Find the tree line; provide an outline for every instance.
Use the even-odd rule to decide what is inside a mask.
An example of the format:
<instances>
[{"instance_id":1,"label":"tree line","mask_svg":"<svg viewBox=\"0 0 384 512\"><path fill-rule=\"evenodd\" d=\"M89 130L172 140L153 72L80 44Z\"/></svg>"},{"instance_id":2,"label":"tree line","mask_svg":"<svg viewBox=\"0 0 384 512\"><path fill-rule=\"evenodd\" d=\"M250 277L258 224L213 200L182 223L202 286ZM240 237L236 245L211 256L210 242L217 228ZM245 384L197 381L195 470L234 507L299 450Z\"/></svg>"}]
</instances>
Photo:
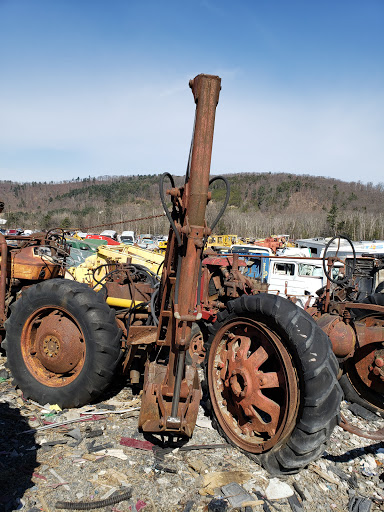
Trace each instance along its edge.
<instances>
[{"instance_id":1,"label":"tree line","mask_svg":"<svg viewBox=\"0 0 384 512\"><path fill-rule=\"evenodd\" d=\"M231 187L231 191L227 209L215 231L219 234L231 233L246 237L262 238L274 234L288 234L293 238L304 238L318 236L332 236L337 233L342 233L356 240L384 239L384 184L345 182L337 179L287 173L239 173L226 175ZM91 177L58 182L46 182L18 183L7 180L0 182L5 209L1 217L8 219L7 228L20 227L26 229L51 229L55 227L84 230L104 224L106 229L132 229L138 232L167 233L169 224L164 217L153 218L142 221L125 222L134 219L162 214L159 196L159 175L148 175ZM208 222L212 221L224 201L226 192L221 182L217 181L211 185L212 199L208 207ZM176 186L182 185L184 177L175 177ZM94 228L95 232L103 230Z\"/></svg>"}]
</instances>

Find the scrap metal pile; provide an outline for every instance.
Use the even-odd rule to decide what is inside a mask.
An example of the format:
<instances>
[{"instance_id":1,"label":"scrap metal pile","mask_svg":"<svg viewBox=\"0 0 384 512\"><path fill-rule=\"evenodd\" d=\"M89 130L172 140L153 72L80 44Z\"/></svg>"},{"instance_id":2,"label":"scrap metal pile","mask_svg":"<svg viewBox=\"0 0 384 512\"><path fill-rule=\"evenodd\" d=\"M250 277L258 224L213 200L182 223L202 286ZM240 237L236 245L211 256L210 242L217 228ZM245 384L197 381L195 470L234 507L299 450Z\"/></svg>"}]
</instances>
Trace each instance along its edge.
<instances>
[{"instance_id":1,"label":"scrap metal pile","mask_svg":"<svg viewBox=\"0 0 384 512\"><path fill-rule=\"evenodd\" d=\"M195 121L189 161L184 185L176 188L172 176L166 173L160 178L160 197L170 225L165 261L154 261L152 270L139 263L128 253L115 254L113 248L97 266L87 284L65 278L68 249L63 233L56 230L38 236L6 238L1 234L0 325L7 332L3 344L15 384L23 391L24 396L42 404L58 404L61 408L78 407L93 401L103 393L119 370L130 384L143 390L138 424L143 433L174 437L192 437L203 392L208 397L214 425L224 437L273 474L293 474L321 456L336 425L349 426L340 417L340 404L343 394L339 381L343 371L349 386L372 408L384 413L382 371L384 332L384 304L376 297L366 299L363 304L349 301L350 293L337 294L330 274L324 297L310 315L287 299L268 293L260 280L247 276L242 270L246 265L238 255L215 256L204 253L207 241L223 214L229 199L229 185L224 177L209 178L215 116L221 85L218 76L199 75L190 83L196 106ZM206 206L210 199L210 184L221 181L226 189L226 199L217 217L209 227L206 220ZM204 368L206 387L202 390L200 362ZM343 287L346 281L338 279L334 285ZM170 198L172 209L167 209L166 194ZM367 436L382 439L382 432ZM171 188L164 191L166 179Z\"/></svg>"}]
</instances>

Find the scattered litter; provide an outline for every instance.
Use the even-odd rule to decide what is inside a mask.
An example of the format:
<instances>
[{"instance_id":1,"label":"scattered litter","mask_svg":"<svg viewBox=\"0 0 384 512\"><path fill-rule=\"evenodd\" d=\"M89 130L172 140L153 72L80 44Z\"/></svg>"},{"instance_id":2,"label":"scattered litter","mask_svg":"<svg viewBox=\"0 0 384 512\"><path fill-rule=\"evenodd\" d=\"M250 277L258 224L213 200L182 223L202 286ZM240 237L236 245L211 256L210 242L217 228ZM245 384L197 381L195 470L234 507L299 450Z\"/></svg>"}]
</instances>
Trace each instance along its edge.
<instances>
[{"instance_id":1,"label":"scattered litter","mask_svg":"<svg viewBox=\"0 0 384 512\"><path fill-rule=\"evenodd\" d=\"M203 428L213 429L212 422L210 418L204 417L202 418L198 418L196 422L196 426Z\"/></svg>"},{"instance_id":2,"label":"scattered litter","mask_svg":"<svg viewBox=\"0 0 384 512\"><path fill-rule=\"evenodd\" d=\"M1 369L0 372L0 379L3 379L3 382L7 380L9 378L9 374L7 370L5 369Z\"/></svg>"},{"instance_id":3,"label":"scattered litter","mask_svg":"<svg viewBox=\"0 0 384 512\"><path fill-rule=\"evenodd\" d=\"M159 463L158 463L154 465L154 469L159 471L163 471L164 472L176 474L177 473L177 469L165 466Z\"/></svg>"},{"instance_id":4,"label":"scattered litter","mask_svg":"<svg viewBox=\"0 0 384 512\"><path fill-rule=\"evenodd\" d=\"M336 466L330 466L329 469L331 471L335 474L342 480L348 483L351 477L343 471Z\"/></svg>"},{"instance_id":5,"label":"scattered litter","mask_svg":"<svg viewBox=\"0 0 384 512\"><path fill-rule=\"evenodd\" d=\"M59 439L61 440L51 441L46 441L39 446L44 447L52 447L56 445L60 445L67 444L68 440L66 439Z\"/></svg>"},{"instance_id":6,"label":"scattered litter","mask_svg":"<svg viewBox=\"0 0 384 512\"><path fill-rule=\"evenodd\" d=\"M225 472L215 472L209 473L204 475L203 481L203 485L199 492L202 495L207 495L209 494L214 495L214 490L230 483L235 482L241 484L252 478L252 474L248 472L244 471L227 471Z\"/></svg>"},{"instance_id":7,"label":"scattered litter","mask_svg":"<svg viewBox=\"0 0 384 512\"><path fill-rule=\"evenodd\" d=\"M211 512L224 512L228 510L228 503L226 500L219 498L213 498L208 504L208 511Z\"/></svg>"},{"instance_id":8,"label":"scattered litter","mask_svg":"<svg viewBox=\"0 0 384 512\"><path fill-rule=\"evenodd\" d=\"M104 500L110 497L113 493L117 491L117 488L115 487L113 487L107 491L102 497L101 495L101 500Z\"/></svg>"},{"instance_id":9,"label":"scattered litter","mask_svg":"<svg viewBox=\"0 0 384 512\"><path fill-rule=\"evenodd\" d=\"M85 437L88 438L93 438L102 436L104 433L105 432L101 429L91 430L91 429L86 433ZM87 429L86 430L87 432Z\"/></svg>"},{"instance_id":10,"label":"scattered litter","mask_svg":"<svg viewBox=\"0 0 384 512\"><path fill-rule=\"evenodd\" d=\"M377 473L377 464L374 457L369 455L366 455L360 462L361 473L365 476L370 477L375 476Z\"/></svg>"},{"instance_id":11,"label":"scattered litter","mask_svg":"<svg viewBox=\"0 0 384 512\"><path fill-rule=\"evenodd\" d=\"M113 448L113 443L106 443L102 445L95 445L95 441L91 441L93 442L87 444L87 447L88 453L92 453L99 452L103 450L107 450L111 448Z\"/></svg>"},{"instance_id":12,"label":"scattered litter","mask_svg":"<svg viewBox=\"0 0 384 512\"><path fill-rule=\"evenodd\" d=\"M97 476L98 483L102 484L106 484L111 486L118 487L121 485L128 485L129 480L126 474L118 471L112 468L108 468L108 469L100 471Z\"/></svg>"},{"instance_id":13,"label":"scattered litter","mask_svg":"<svg viewBox=\"0 0 384 512\"><path fill-rule=\"evenodd\" d=\"M329 492L330 488L326 486L323 482L318 482L319 487L324 491L327 492Z\"/></svg>"},{"instance_id":14,"label":"scattered litter","mask_svg":"<svg viewBox=\"0 0 384 512\"><path fill-rule=\"evenodd\" d=\"M301 504L296 495L297 494L293 494L293 495L288 497L288 502L292 511L295 512L300 512L304 509L303 508Z\"/></svg>"},{"instance_id":15,"label":"scattered litter","mask_svg":"<svg viewBox=\"0 0 384 512\"><path fill-rule=\"evenodd\" d=\"M84 416L79 418L56 423L50 423L46 425L32 429L27 430L22 432L22 434L27 433L45 430L52 428L55 428L69 424L78 422L93 421L98 421L104 419L106 419L106 416L103 416L93 415L89 417Z\"/></svg>"},{"instance_id":16,"label":"scattered litter","mask_svg":"<svg viewBox=\"0 0 384 512\"><path fill-rule=\"evenodd\" d=\"M71 437L78 441L81 441L82 439L82 437L80 429L77 427L65 434Z\"/></svg>"},{"instance_id":17,"label":"scattered litter","mask_svg":"<svg viewBox=\"0 0 384 512\"><path fill-rule=\"evenodd\" d=\"M192 509L195 503L195 502L191 500L187 502L183 510L183 512L191 512Z\"/></svg>"},{"instance_id":18,"label":"scattered litter","mask_svg":"<svg viewBox=\"0 0 384 512\"><path fill-rule=\"evenodd\" d=\"M142 500L138 500L135 506L137 512L139 512L141 509L145 508L147 504Z\"/></svg>"},{"instance_id":19,"label":"scattered litter","mask_svg":"<svg viewBox=\"0 0 384 512\"><path fill-rule=\"evenodd\" d=\"M309 492L307 488L304 488L303 493L305 497L306 500L310 502L313 502L313 498L311 494Z\"/></svg>"},{"instance_id":20,"label":"scattered litter","mask_svg":"<svg viewBox=\"0 0 384 512\"><path fill-rule=\"evenodd\" d=\"M35 478L41 479L46 481L47 479L46 477L36 472L35 472L31 475Z\"/></svg>"},{"instance_id":21,"label":"scattered litter","mask_svg":"<svg viewBox=\"0 0 384 512\"><path fill-rule=\"evenodd\" d=\"M128 458L128 456L120 449L105 449L97 452L96 453L96 454L101 455L106 455L117 458L123 460L127 460Z\"/></svg>"},{"instance_id":22,"label":"scattered litter","mask_svg":"<svg viewBox=\"0 0 384 512\"><path fill-rule=\"evenodd\" d=\"M129 447L145 450L152 450L152 449L154 445L148 441L144 441L132 438L126 437L122 437L120 440L120 444Z\"/></svg>"},{"instance_id":23,"label":"scattered litter","mask_svg":"<svg viewBox=\"0 0 384 512\"><path fill-rule=\"evenodd\" d=\"M265 494L268 500L277 500L287 498L295 493L290 486L277 478L271 478L268 486L265 491Z\"/></svg>"},{"instance_id":24,"label":"scattered litter","mask_svg":"<svg viewBox=\"0 0 384 512\"><path fill-rule=\"evenodd\" d=\"M318 467L316 465L312 464L310 467L312 470L322 478L330 483L332 483L338 485L339 483L337 480L330 475L323 471Z\"/></svg>"},{"instance_id":25,"label":"scattered litter","mask_svg":"<svg viewBox=\"0 0 384 512\"><path fill-rule=\"evenodd\" d=\"M57 412L61 412L63 410L56 404L49 406L49 410Z\"/></svg>"},{"instance_id":26,"label":"scattered litter","mask_svg":"<svg viewBox=\"0 0 384 512\"><path fill-rule=\"evenodd\" d=\"M293 482L293 487L300 497L302 501L305 501L306 499L304 491L301 489L297 483L298 482Z\"/></svg>"},{"instance_id":27,"label":"scattered litter","mask_svg":"<svg viewBox=\"0 0 384 512\"><path fill-rule=\"evenodd\" d=\"M52 468L50 468L49 471L50 471L52 475L54 475L57 480L63 485L66 490L70 491L70 488L62 477Z\"/></svg>"},{"instance_id":28,"label":"scattered litter","mask_svg":"<svg viewBox=\"0 0 384 512\"><path fill-rule=\"evenodd\" d=\"M372 504L372 502L369 498L357 496L355 495L350 495L350 498L348 504L348 512L370 512Z\"/></svg>"},{"instance_id":29,"label":"scattered litter","mask_svg":"<svg viewBox=\"0 0 384 512\"><path fill-rule=\"evenodd\" d=\"M245 489L235 482L231 483L221 487L221 491L223 495L228 501L233 508L237 508L244 507L244 503L250 503L255 501L252 495L248 493Z\"/></svg>"},{"instance_id":30,"label":"scattered litter","mask_svg":"<svg viewBox=\"0 0 384 512\"><path fill-rule=\"evenodd\" d=\"M211 444L193 445L186 445L179 448L180 451L198 450L211 449L226 448L230 448L230 445L225 443L219 443L215 444Z\"/></svg>"},{"instance_id":31,"label":"scattered litter","mask_svg":"<svg viewBox=\"0 0 384 512\"><path fill-rule=\"evenodd\" d=\"M130 499L132 495L132 491L130 490L121 494L113 496L109 498L103 500L90 502L67 502L61 501L57 502L55 506L59 509L82 510L90 510L94 508L102 508Z\"/></svg>"},{"instance_id":32,"label":"scattered litter","mask_svg":"<svg viewBox=\"0 0 384 512\"><path fill-rule=\"evenodd\" d=\"M208 469L208 467L203 461L199 460L194 460L192 461L188 461L188 465L195 471L200 474L201 474L207 471Z\"/></svg>"}]
</instances>

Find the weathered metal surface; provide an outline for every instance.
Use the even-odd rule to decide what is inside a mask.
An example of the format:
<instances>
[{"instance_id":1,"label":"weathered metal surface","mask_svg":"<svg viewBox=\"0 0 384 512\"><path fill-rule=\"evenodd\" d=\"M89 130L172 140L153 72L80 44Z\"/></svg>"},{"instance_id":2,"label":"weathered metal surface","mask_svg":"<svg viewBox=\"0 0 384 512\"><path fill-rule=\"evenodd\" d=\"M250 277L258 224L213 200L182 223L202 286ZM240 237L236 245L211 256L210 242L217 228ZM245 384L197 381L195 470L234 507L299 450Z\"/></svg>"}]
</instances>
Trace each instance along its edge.
<instances>
[{"instance_id":1,"label":"weathered metal surface","mask_svg":"<svg viewBox=\"0 0 384 512\"><path fill-rule=\"evenodd\" d=\"M237 446L252 453L260 453L272 448L277 442L283 439L291 432L298 409L298 386L296 373L289 354L279 338L264 325L246 318L238 318L220 329L212 342L208 363L208 381L212 405L222 427L227 435Z\"/></svg>"},{"instance_id":2,"label":"weathered metal surface","mask_svg":"<svg viewBox=\"0 0 384 512\"><path fill-rule=\"evenodd\" d=\"M206 349L204 345L204 338L201 332L199 332L192 337L189 348L189 353L193 362L200 364L204 361L206 354Z\"/></svg>"},{"instance_id":3,"label":"weathered metal surface","mask_svg":"<svg viewBox=\"0 0 384 512\"><path fill-rule=\"evenodd\" d=\"M142 399L139 420L139 425L144 431L153 432L172 432L188 436L192 436L197 417L199 405L202 395L199 379L195 368L191 366L186 366L185 372L185 376L181 383L180 390L180 398L178 402L177 415L172 415L172 399L174 395L174 387L166 384L168 380L167 373L173 369L168 365L157 364L156 362L147 362L144 376L145 384L145 399ZM172 424L168 419L175 420Z\"/></svg>"},{"instance_id":4,"label":"weathered metal surface","mask_svg":"<svg viewBox=\"0 0 384 512\"><path fill-rule=\"evenodd\" d=\"M15 250L11 250L11 274L13 278L34 281L51 279L59 276L61 272L61 267L57 263L53 261L51 257L37 252L36 246L30 246Z\"/></svg>"},{"instance_id":5,"label":"weathered metal surface","mask_svg":"<svg viewBox=\"0 0 384 512\"><path fill-rule=\"evenodd\" d=\"M157 330L157 326L147 326L145 325L141 326L131 325L128 332L127 341L129 345L150 344L156 341Z\"/></svg>"},{"instance_id":6,"label":"weathered metal surface","mask_svg":"<svg viewBox=\"0 0 384 512\"><path fill-rule=\"evenodd\" d=\"M356 336L355 332L350 324L346 324L341 317L335 315L325 314L318 318L317 323L328 336L331 341L333 351L337 357L342 358L347 357L348 355L353 353L356 342Z\"/></svg>"},{"instance_id":7,"label":"weathered metal surface","mask_svg":"<svg viewBox=\"0 0 384 512\"><path fill-rule=\"evenodd\" d=\"M185 366L185 353L190 343L192 322L201 319L201 308L197 300L197 292L202 254L205 240L209 233L205 220L206 207L208 200L209 177L216 106L219 98L221 80L218 76L200 75L190 82L196 105L194 134L191 149L189 167L184 186L178 189L173 185L167 192L171 197L173 206L172 219L173 225L169 235L160 291L161 300L157 344L169 346L169 355L168 364L148 363L146 368L141 412L139 422L143 430L155 432L168 431L191 435L195 424L200 399L202 395L196 366Z\"/></svg>"},{"instance_id":8,"label":"weathered metal surface","mask_svg":"<svg viewBox=\"0 0 384 512\"><path fill-rule=\"evenodd\" d=\"M365 438L372 440L380 441L384 441L384 428L378 429L375 431L365 431L349 423L343 415L341 415L341 420L339 426L343 429L348 432L359 436Z\"/></svg>"},{"instance_id":9,"label":"weathered metal surface","mask_svg":"<svg viewBox=\"0 0 384 512\"><path fill-rule=\"evenodd\" d=\"M357 351L353 358L355 367L355 369L361 380L366 386L380 393L384 393L384 375L383 362L384 350L378 344L370 344L363 347Z\"/></svg>"},{"instance_id":10,"label":"weathered metal surface","mask_svg":"<svg viewBox=\"0 0 384 512\"><path fill-rule=\"evenodd\" d=\"M54 306L48 306L34 312L23 326L21 338L21 350L24 361L31 374L41 383L50 387L61 387L76 379L84 366L86 347L84 336L80 328L73 318L65 311Z\"/></svg>"},{"instance_id":11,"label":"weathered metal surface","mask_svg":"<svg viewBox=\"0 0 384 512\"><path fill-rule=\"evenodd\" d=\"M227 256L223 257L222 256L210 257L204 258L203 263L203 265L212 265L222 267L232 267L234 258L235 255L231 256ZM245 267L247 266L245 261L243 260L238 260L238 266L241 267Z\"/></svg>"}]
</instances>

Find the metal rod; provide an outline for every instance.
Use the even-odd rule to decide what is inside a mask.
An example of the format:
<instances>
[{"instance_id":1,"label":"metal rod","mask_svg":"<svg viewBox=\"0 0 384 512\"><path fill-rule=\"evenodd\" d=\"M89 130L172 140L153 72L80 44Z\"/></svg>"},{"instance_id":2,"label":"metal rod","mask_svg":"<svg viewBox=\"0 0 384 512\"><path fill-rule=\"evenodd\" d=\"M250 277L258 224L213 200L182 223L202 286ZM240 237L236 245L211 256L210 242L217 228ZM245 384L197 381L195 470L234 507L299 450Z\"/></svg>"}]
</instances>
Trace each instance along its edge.
<instances>
[{"instance_id":1,"label":"metal rod","mask_svg":"<svg viewBox=\"0 0 384 512\"><path fill-rule=\"evenodd\" d=\"M176 377L172 402L171 417L176 419L178 416L178 409L180 398L181 381L182 381L184 371L185 355L185 350L179 350L178 355Z\"/></svg>"}]
</instances>

